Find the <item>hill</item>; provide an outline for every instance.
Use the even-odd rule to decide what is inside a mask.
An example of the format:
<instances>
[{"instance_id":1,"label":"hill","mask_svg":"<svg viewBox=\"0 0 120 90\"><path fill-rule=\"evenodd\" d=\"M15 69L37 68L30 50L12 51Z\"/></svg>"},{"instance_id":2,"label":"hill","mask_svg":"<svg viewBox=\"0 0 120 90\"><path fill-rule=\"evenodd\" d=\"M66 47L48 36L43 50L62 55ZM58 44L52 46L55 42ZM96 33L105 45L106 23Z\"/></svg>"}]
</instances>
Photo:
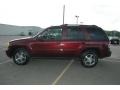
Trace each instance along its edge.
<instances>
[{"instance_id":1,"label":"hill","mask_svg":"<svg viewBox=\"0 0 120 90\"><path fill-rule=\"evenodd\" d=\"M38 33L36 32L41 32L43 29L39 27L33 26L20 26L10 25L4 24L0 24L0 35L32 35Z\"/></svg>"},{"instance_id":2,"label":"hill","mask_svg":"<svg viewBox=\"0 0 120 90\"><path fill-rule=\"evenodd\" d=\"M38 32L44 31L43 30L43 29L39 27L35 26L22 26L10 25L4 24L0 24L0 35L33 35L37 33ZM115 36L120 38L120 32L118 31L105 31L108 36L111 37Z\"/></svg>"}]
</instances>

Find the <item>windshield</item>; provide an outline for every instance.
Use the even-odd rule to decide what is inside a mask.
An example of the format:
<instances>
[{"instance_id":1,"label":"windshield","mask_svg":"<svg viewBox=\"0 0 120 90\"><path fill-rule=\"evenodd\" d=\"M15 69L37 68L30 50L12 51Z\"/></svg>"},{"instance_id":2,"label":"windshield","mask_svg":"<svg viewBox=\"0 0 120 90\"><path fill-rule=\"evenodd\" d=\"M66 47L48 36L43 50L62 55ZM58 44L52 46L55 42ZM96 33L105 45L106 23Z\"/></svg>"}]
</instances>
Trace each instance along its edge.
<instances>
[{"instance_id":1,"label":"windshield","mask_svg":"<svg viewBox=\"0 0 120 90\"><path fill-rule=\"evenodd\" d=\"M42 30L33 36L32 37L34 38L41 34L45 29Z\"/></svg>"}]
</instances>

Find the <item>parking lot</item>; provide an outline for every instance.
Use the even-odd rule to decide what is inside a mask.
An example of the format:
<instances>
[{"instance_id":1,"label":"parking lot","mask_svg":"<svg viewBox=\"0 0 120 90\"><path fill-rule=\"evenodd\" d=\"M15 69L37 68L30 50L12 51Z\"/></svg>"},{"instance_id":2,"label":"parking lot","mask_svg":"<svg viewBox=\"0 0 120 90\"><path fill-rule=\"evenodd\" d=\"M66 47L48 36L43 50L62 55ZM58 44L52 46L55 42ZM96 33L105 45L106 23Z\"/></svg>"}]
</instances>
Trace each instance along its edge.
<instances>
[{"instance_id":1,"label":"parking lot","mask_svg":"<svg viewBox=\"0 0 120 90\"><path fill-rule=\"evenodd\" d=\"M86 68L81 65L80 61L73 59L32 59L27 65L21 66L14 64L12 60L6 56L5 51L7 47L7 42L10 40L18 38L22 38L19 36L0 36L0 84L3 85L11 84L20 85L34 84L41 85L56 85L54 84L63 85L85 85L83 84L92 85L107 85L105 84L109 85L113 84L118 85L120 84L120 44L119 46L115 46L111 45L112 56L111 57L100 60L96 67L92 68Z\"/></svg>"}]
</instances>

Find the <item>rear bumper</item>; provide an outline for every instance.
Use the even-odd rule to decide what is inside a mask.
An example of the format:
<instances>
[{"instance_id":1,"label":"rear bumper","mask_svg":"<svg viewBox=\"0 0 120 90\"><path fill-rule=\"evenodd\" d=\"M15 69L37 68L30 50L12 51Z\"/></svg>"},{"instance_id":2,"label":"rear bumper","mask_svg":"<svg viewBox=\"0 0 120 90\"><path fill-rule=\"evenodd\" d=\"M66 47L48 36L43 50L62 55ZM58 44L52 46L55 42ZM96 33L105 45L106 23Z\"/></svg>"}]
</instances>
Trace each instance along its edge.
<instances>
[{"instance_id":1,"label":"rear bumper","mask_svg":"<svg viewBox=\"0 0 120 90\"><path fill-rule=\"evenodd\" d=\"M108 52L106 55L106 57L110 57L112 53L113 52L109 51Z\"/></svg>"},{"instance_id":2,"label":"rear bumper","mask_svg":"<svg viewBox=\"0 0 120 90\"><path fill-rule=\"evenodd\" d=\"M102 53L100 57L101 58L110 57L112 53L110 50L109 48L109 50L102 52Z\"/></svg>"}]
</instances>

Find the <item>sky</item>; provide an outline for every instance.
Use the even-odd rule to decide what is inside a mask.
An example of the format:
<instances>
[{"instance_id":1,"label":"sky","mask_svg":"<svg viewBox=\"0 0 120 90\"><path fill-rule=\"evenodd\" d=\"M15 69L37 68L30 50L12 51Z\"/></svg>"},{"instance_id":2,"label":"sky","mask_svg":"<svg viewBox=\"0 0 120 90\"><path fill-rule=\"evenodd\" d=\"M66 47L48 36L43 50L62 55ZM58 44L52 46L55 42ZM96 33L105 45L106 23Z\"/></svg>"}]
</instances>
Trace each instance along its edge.
<instances>
[{"instance_id":1,"label":"sky","mask_svg":"<svg viewBox=\"0 0 120 90\"><path fill-rule=\"evenodd\" d=\"M2 24L6 24L24 26L38 26L44 28L51 26L57 25L61 25L63 21L62 19L63 13L63 6L65 3L65 23L68 24L76 24L76 17L74 16L78 15L79 16L78 23L83 22L83 24L93 25L97 25L101 27L106 30L116 30L120 31L120 0L0 0L0 23Z\"/></svg>"}]
</instances>

